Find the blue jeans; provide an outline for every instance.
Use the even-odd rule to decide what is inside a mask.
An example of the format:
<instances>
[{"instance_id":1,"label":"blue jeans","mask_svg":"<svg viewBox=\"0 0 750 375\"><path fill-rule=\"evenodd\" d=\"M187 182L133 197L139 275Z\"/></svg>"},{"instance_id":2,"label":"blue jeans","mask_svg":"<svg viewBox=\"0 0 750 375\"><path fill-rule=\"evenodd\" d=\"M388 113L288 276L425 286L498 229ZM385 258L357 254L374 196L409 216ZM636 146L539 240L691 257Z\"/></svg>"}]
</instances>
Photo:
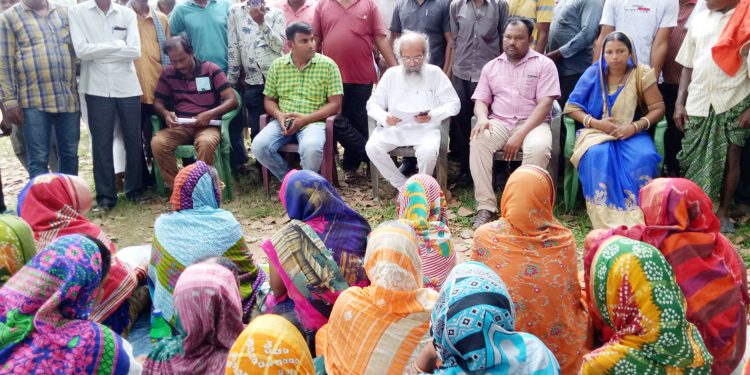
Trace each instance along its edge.
<instances>
[{"instance_id":1,"label":"blue jeans","mask_svg":"<svg viewBox=\"0 0 750 375\"><path fill-rule=\"evenodd\" d=\"M286 144L296 140L299 145L299 151L302 168L308 170L319 172L323 154L323 150L326 139L325 126L324 122L313 123L306 126L295 134L288 136L283 135L277 120L274 119L264 127L253 141L251 147L254 157L281 181L289 170L289 166L285 159L279 154L278 150Z\"/></svg>"},{"instance_id":2,"label":"blue jeans","mask_svg":"<svg viewBox=\"0 0 750 375\"><path fill-rule=\"evenodd\" d=\"M40 111L32 108L23 108L24 124L22 128L25 141L29 175L33 178L42 174L49 173L48 164L49 160L51 132L53 128L57 142L57 151L59 163L59 173L74 175L78 175L78 148L80 137L80 112L68 112L56 113Z\"/></svg>"}]
</instances>

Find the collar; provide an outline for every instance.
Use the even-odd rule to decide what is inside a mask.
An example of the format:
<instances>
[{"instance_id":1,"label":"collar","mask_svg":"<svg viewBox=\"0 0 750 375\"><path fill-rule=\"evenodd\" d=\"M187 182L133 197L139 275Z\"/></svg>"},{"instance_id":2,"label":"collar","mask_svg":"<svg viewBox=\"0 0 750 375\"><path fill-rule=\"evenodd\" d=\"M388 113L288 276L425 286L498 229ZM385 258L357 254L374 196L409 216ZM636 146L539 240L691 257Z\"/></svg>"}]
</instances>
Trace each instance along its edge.
<instances>
[{"instance_id":1,"label":"collar","mask_svg":"<svg viewBox=\"0 0 750 375\"><path fill-rule=\"evenodd\" d=\"M535 51L530 47L529 50L525 56L518 62L514 64L514 63L510 62L505 52L504 52L496 59L501 60L515 65L519 65L524 63L528 61L529 59L534 58L535 58L542 55Z\"/></svg>"},{"instance_id":2,"label":"collar","mask_svg":"<svg viewBox=\"0 0 750 375\"><path fill-rule=\"evenodd\" d=\"M296 11L300 11L313 5L313 0L305 0L304 4ZM280 0L281 3L283 8L286 9L292 10L292 9L287 0Z\"/></svg>"},{"instance_id":3,"label":"collar","mask_svg":"<svg viewBox=\"0 0 750 375\"><path fill-rule=\"evenodd\" d=\"M149 10L144 18L145 19L152 18L153 12L157 10L155 9L157 8L149 6L148 8ZM127 5L125 6L127 7L134 11L138 17L141 17L139 13L134 9L133 5L133 1L129 1Z\"/></svg>"},{"instance_id":4,"label":"collar","mask_svg":"<svg viewBox=\"0 0 750 375\"><path fill-rule=\"evenodd\" d=\"M111 2L109 10L106 14L108 14L112 12L119 12L119 8L117 8L121 6L114 1L115 0L110 0ZM96 0L88 0L88 1L84 3L88 9L93 9L98 8L98 6L95 1Z\"/></svg>"},{"instance_id":5,"label":"collar","mask_svg":"<svg viewBox=\"0 0 750 375\"><path fill-rule=\"evenodd\" d=\"M53 3L48 0L47 3L49 11L49 13L51 13L57 10L57 6ZM22 7L24 11L34 11L34 10L27 6L23 1L19 1L20 6Z\"/></svg>"},{"instance_id":6,"label":"collar","mask_svg":"<svg viewBox=\"0 0 750 375\"><path fill-rule=\"evenodd\" d=\"M312 64L316 63L320 60L320 55L316 52L312 58L305 66L302 70L303 70ZM287 53L289 54L284 55L285 60L286 59L285 63L292 66L296 67L292 59L292 52Z\"/></svg>"},{"instance_id":7,"label":"collar","mask_svg":"<svg viewBox=\"0 0 750 375\"><path fill-rule=\"evenodd\" d=\"M188 0L187 3L189 4L203 8L194 1L196 0ZM209 4L213 3L217 3L217 0L209 0L207 3L206 7L208 7Z\"/></svg>"},{"instance_id":8,"label":"collar","mask_svg":"<svg viewBox=\"0 0 750 375\"><path fill-rule=\"evenodd\" d=\"M243 1L240 6L241 9L246 10L248 9L248 1ZM267 5L265 5L265 13L263 14L268 14L271 8ZM209 2L213 1L214 2L217 0L210 0ZM246 13L247 15L247 12Z\"/></svg>"},{"instance_id":9,"label":"collar","mask_svg":"<svg viewBox=\"0 0 750 375\"><path fill-rule=\"evenodd\" d=\"M723 13L719 11L715 11L708 9L707 9L709 12L709 14L714 15L714 14L718 15L723 18L723 17L730 16L734 13L737 8L736 6L735 8L734 8L730 10L725 13Z\"/></svg>"},{"instance_id":10,"label":"collar","mask_svg":"<svg viewBox=\"0 0 750 375\"><path fill-rule=\"evenodd\" d=\"M200 74L203 62L196 57L194 55L193 57L195 64L195 66L193 72L193 77L191 77L191 79L196 77ZM186 79L187 77L177 70L175 70L176 75L181 79Z\"/></svg>"}]
</instances>

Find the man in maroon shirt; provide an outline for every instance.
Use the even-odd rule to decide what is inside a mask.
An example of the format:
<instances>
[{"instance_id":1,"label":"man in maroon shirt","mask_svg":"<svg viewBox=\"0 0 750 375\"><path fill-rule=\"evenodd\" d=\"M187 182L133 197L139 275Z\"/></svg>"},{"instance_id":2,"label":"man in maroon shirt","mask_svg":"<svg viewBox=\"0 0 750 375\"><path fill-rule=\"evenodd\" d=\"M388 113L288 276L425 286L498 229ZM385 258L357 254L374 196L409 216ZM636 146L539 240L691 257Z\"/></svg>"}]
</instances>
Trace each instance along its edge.
<instances>
[{"instance_id":1,"label":"man in maroon shirt","mask_svg":"<svg viewBox=\"0 0 750 375\"><path fill-rule=\"evenodd\" d=\"M372 92L373 85L378 79L373 56L374 46L380 51L389 67L398 65L386 36L387 32L377 6L373 0L320 0L317 4L313 21L313 28L316 42L321 48L323 54L333 59L339 67L343 79L344 93L342 108L342 115L366 142L368 135L368 126L366 104ZM337 121L335 132L337 140L345 147L343 166L347 179L355 177L361 162L367 160L363 142L360 147L353 145L360 142L348 142L343 140L339 133L346 132L348 124Z\"/></svg>"},{"instance_id":2,"label":"man in maroon shirt","mask_svg":"<svg viewBox=\"0 0 750 375\"><path fill-rule=\"evenodd\" d=\"M192 45L187 35L181 34L167 40L163 49L170 59L172 63L163 70L156 88L154 110L165 120L167 128L160 131L152 138L151 145L154 156L158 163L165 186L171 188L177 173L176 159L173 152L177 146L185 144L195 144L197 158L211 165L214 161L215 150L221 139L221 127L210 124L211 120L220 119L222 115L236 108L238 104L236 97L223 71L215 64L207 61L201 62L195 58ZM174 111L167 110L167 103L174 103Z\"/></svg>"}]
</instances>

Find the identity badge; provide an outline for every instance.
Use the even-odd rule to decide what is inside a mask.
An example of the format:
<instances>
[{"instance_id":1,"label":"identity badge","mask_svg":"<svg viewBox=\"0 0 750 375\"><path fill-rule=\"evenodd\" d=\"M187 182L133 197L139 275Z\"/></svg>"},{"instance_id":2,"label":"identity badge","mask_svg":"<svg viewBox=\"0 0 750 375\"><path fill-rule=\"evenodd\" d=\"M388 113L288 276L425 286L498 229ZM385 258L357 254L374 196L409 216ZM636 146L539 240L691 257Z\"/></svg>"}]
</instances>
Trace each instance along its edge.
<instances>
[{"instance_id":1,"label":"identity badge","mask_svg":"<svg viewBox=\"0 0 750 375\"><path fill-rule=\"evenodd\" d=\"M211 90L211 85L210 78L208 77L196 77L196 90L200 92L209 91Z\"/></svg>"}]
</instances>

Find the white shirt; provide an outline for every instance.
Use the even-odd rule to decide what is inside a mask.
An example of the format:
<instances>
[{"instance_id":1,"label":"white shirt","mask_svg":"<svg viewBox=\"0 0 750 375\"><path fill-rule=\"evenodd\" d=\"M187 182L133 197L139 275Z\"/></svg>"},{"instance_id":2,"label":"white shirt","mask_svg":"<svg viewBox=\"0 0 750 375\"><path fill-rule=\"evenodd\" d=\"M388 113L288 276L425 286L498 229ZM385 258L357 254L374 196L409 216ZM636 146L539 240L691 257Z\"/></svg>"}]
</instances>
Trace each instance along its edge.
<instances>
[{"instance_id":1,"label":"white shirt","mask_svg":"<svg viewBox=\"0 0 750 375\"><path fill-rule=\"evenodd\" d=\"M638 62L650 66L651 49L658 29L663 28L672 28L677 26L679 7L679 0L606 0L604 6L600 25L613 26L615 30L624 32L630 36L635 46Z\"/></svg>"},{"instance_id":2,"label":"white shirt","mask_svg":"<svg viewBox=\"0 0 750 375\"><path fill-rule=\"evenodd\" d=\"M80 93L98 96L119 98L141 96L142 92L135 69L134 60L140 57L141 49L136 15L133 10L112 2L106 15L97 5L95 1L90 0L70 8L69 13L71 37L77 57L82 60L79 88Z\"/></svg>"},{"instance_id":3,"label":"white shirt","mask_svg":"<svg viewBox=\"0 0 750 375\"><path fill-rule=\"evenodd\" d=\"M738 72L733 76L728 76L713 60L711 50L718 40L724 28L734 13L734 8L726 13L706 10L696 15L693 20L694 27L689 28L679 52L675 60L680 64L693 69L691 82L688 88L688 95L685 108L689 116L707 117L712 105L716 114L724 113L750 95L750 73L747 62L743 57L743 63ZM747 49L742 53L747 54Z\"/></svg>"},{"instance_id":4,"label":"white shirt","mask_svg":"<svg viewBox=\"0 0 750 375\"><path fill-rule=\"evenodd\" d=\"M366 106L368 115L377 121L381 125L385 126L388 113L397 117L399 113L408 114L415 114L422 111L428 110L431 117L428 127L438 129L442 120L458 114L460 107L460 101L450 81L441 68L425 63L421 68L422 80L418 83L407 79L406 74L402 65L397 66L387 70L381 78ZM425 125L415 123L413 117L401 116L401 121L396 127L424 127Z\"/></svg>"}]
</instances>

